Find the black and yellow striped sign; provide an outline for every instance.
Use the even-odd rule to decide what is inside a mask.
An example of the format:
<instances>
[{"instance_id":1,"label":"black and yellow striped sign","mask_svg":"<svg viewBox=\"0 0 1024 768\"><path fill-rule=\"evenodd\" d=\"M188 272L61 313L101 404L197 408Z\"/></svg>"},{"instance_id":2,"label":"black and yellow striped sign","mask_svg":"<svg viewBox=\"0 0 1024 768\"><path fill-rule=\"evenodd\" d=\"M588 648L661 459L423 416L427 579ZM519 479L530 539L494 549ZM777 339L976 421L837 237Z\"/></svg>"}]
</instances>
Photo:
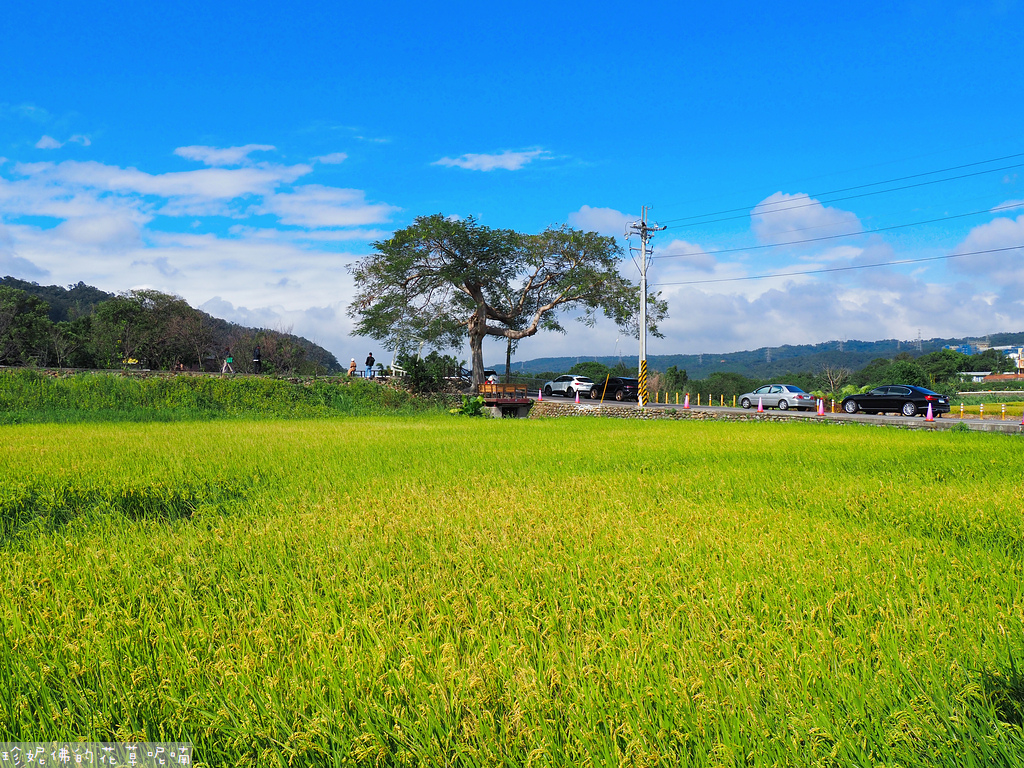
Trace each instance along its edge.
<instances>
[{"instance_id":1,"label":"black and yellow striped sign","mask_svg":"<svg viewBox=\"0 0 1024 768\"><path fill-rule=\"evenodd\" d=\"M647 388L647 364L645 359L640 361L640 369L638 391L638 403L641 408L645 407L648 399Z\"/></svg>"}]
</instances>

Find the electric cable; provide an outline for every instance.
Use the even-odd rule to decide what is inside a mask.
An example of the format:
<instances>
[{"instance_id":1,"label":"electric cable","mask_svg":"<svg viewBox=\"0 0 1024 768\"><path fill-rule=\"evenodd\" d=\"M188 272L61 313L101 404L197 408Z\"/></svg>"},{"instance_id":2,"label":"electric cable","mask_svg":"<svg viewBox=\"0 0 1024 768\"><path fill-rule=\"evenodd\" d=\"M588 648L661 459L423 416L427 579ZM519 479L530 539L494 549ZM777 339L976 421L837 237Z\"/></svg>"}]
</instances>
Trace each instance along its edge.
<instances>
[{"instance_id":1,"label":"electric cable","mask_svg":"<svg viewBox=\"0 0 1024 768\"><path fill-rule=\"evenodd\" d=\"M783 277L819 274L875 268L898 265L944 260L966 256L970 256L1009 251L1024 248L1024 244L1007 247L960 253L947 254L939 256L897 260L860 265L856 265L779 273L688 281L654 283L650 286L669 286L692 285L767 279Z\"/></svg>"},{"instance_id":2,"label":"electric cable","mask_svg":"<svg viewBox=\"0 0 1024 768\"><path fill-rule=\"evenodd\" d=\"M750 251L831 240L864 235L904 228L934 223L1024 207L1024 203L1018 201L987 209L914 222L839 234L806 239L764 244L727 249L721 249L701 252L709 255ZM652 256L653 259L679 258L694 254L662 254Z\"/></svg>"},{"instance_id":3,"label":"electric cable","mask_svg":"<svg viewBox=\"0 0 1024 768\"><path fill-rule=\"evenodd\" d=\"M817 193L807 197L815 199L790 206L761 210L762 206L771 205L778 205L785 201L779 201L775 203L759 203L751 208L733 209L735 211L746 211L741 214L665 227L669 229L677 229L746 218L750 216L761 216L809 207L828 204L914 188L948 181L957 180L990 173L1024 167L1024 163L1017 164L979 171L963 175L928 181L837 198L824 200L816 199L832 193ZM861 186L874 186L872 184ZM859 187L848 188L855 189Z\"/></svg>"}]
</instances>

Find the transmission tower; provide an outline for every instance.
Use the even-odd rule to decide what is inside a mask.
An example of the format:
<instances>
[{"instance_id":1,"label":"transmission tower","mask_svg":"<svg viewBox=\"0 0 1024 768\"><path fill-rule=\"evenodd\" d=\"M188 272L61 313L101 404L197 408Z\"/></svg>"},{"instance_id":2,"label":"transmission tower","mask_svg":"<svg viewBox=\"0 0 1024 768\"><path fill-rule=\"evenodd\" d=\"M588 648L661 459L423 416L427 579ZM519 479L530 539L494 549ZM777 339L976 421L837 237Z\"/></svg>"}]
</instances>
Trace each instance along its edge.
<instances>
[{"instance_id":1,"label":"transmission tower","mask_svg":"<svg viewBox=\"0 0 1024 768\"><path fill-rule=\"evenodd\" d=\"M666 226L648 226L647 221L647 206L643 206L640 220L629 224L625 235L628 239L634 234L640 235L639 264L641 274L640 295L639 344L639 371L638 402L640 408L644 408L647 402L646 324L647 282L646 274L648 263L648 251L647 246L651 233L664 230Z\"/></svg>"}]
</instances>

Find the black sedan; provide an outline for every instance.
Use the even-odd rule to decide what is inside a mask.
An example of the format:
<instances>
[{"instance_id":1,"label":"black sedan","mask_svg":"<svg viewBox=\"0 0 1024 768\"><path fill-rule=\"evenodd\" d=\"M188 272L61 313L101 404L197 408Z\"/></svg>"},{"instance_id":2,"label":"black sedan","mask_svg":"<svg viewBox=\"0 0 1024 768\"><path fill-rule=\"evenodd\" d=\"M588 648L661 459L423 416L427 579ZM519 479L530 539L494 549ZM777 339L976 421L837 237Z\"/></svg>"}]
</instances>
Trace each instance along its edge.
<instances>
[{"instance_id":1,"label":"black sedan","mask_svg":"<svg viewBox=\"0 0 1024 768\"><path fill-rule=\"evenodd\" d=\"M638 400L638 378L610 377L607 381L607 385L601 381L596 382L590 390L590 398L595 400L600 399L609 399L613 398L617 401Z\"/></svg>"},{"instance_id":2,"label":"black sedan","mask_svg":"<svg viewBox=\"0 0 1024 768\"><path fill-rule=\"evenodd\" d=\"M875 388L868 393L849 396L842 401L842 410L851 415L860 411L877 414L890 412L909 417L926 414L929 405L931 405L933 415L937 416L950 411L949 398L922 387L906 385L888 385Z\"/></svg>"}]
</instances>

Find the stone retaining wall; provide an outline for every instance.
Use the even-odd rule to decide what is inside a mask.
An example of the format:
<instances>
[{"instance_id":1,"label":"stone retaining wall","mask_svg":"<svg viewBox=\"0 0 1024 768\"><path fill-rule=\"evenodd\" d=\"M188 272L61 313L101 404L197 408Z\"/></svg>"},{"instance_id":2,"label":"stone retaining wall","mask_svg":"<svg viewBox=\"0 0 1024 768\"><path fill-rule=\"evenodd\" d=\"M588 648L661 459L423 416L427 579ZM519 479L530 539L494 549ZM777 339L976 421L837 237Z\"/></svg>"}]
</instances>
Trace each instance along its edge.
<instances>
[{"instance_id":1,"label":"stone retaining wall","mask_svg":"<svg viewBox=\"0 0 1024 768\"><path fill-rule=\"evenodd\" d=\"M534 403L529 418L584 417L595 417L629 419L717 420L736 421L771 421L778 422L791 421L797 415L776 411L759 413L755 411L740 413L729 412L723 413L708 409L691 408L687 410L681 406L677 408L649 408L641 409L634 405L588 405L546 400Z\"/></svg>"},{"instance_id":2,"label":"stone retaining wall","mask_svg":"<svg viewBox=\"0 0 1024 768\"><path fill-rule=\"evenodd\" d=\"M660 407L640 409L635 405L594 405L546 400L534 403L528 418L586 417L653 420L658 419L685 420L718 420L736 422L800 422L833 425L861 424L878 427L927 430L946 430L967 428L973 431L999 432L1013 434L1024 434L1024 426L1011 421L971 422L945 418L930 422L921 418L887 417L883 420L876 417L841 414L827 414L823 417L795 412L769 411L758 413L754 410L739 412L731 410L724 411L713 408Z\"/></svg>"}]
</instances>

